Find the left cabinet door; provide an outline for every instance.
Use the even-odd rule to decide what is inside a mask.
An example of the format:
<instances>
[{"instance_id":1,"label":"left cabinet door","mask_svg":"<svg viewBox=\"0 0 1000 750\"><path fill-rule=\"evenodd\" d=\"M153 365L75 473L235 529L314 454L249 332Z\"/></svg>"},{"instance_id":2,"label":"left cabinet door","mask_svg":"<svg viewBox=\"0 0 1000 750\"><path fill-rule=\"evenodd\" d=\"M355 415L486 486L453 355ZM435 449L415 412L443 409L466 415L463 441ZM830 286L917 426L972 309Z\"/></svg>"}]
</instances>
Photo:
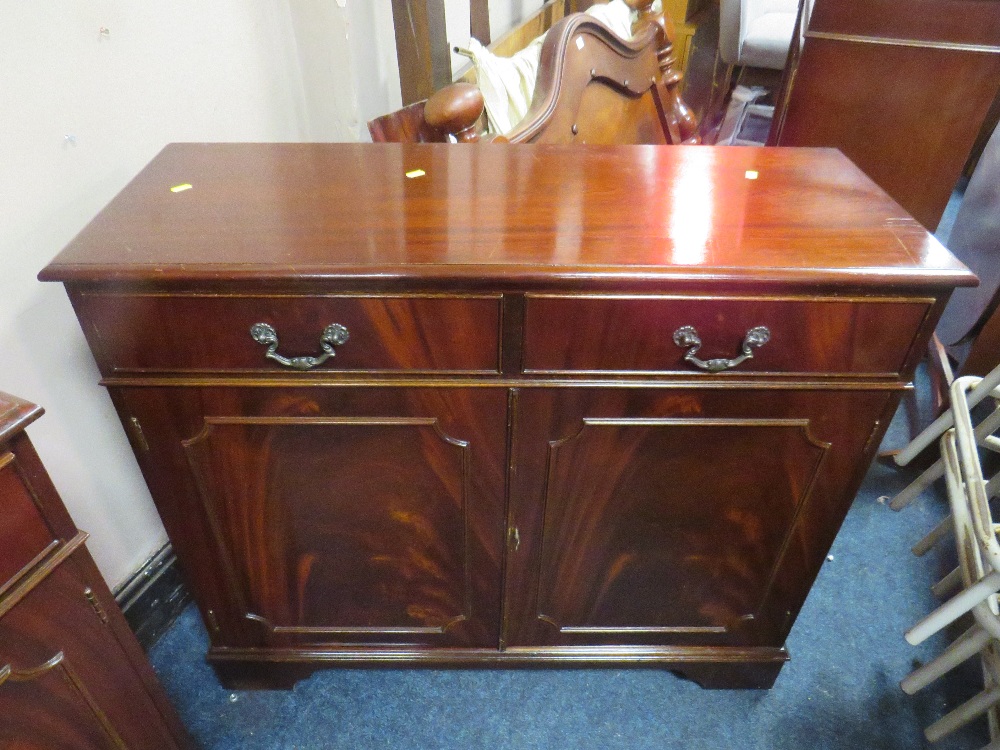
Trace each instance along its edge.
<instances>
[{"instance_id":1,"label":"left cabinet door","mask_svg":"<svg viewBox=\"0 0 1000 750\"><path fill-rule=\"evenodd\" d=\"M498 648L499 636L507 393L502 388L336 387L129 388L113 392L153 494L211 631L214 645L271 647L416 646Z\"/></svg>"},{"instance_id":2,"label":"left cabinet door","mask_svg":"<svg viewBox=\"0 0 1000 750\"><path fill-rule=\"evenodd\" d=\"M178 748L167 725L109 624L109 613L94 592L101 584L88 585L82 571L94 569L83 549L79 549L58 566L0 618L0 747L21 750L161 750Z\"/></svg>"}]
</instances>

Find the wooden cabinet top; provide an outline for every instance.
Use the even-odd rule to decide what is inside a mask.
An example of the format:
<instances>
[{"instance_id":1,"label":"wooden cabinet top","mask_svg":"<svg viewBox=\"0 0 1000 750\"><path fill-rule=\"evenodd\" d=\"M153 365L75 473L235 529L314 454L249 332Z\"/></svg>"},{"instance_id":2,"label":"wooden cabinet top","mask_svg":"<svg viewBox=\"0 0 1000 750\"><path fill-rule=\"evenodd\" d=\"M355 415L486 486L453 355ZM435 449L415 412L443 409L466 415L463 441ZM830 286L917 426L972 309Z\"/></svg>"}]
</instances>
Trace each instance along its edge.
<instances>
[{"instance_id":1,"label":"wooden cabinet top","mask_svg":"<svg viewBox=\"0 0 1000 750\"><path fill-rule=\"evenodd\" d=\"M42 415L44 411L40 406L0 391L0 443L5 442L21 431L29 424Z\"/></svg>"},{"instance_id":2,"label":"wooden cabinet top","mask_svg":"<svg viewBox=\"0 0 1000 750\"><path fill-rule=\"evenodd\" d=\"M344 283L374 280L402 285L552 283L558 280L659 283L686 280L948 287L975 283L975 277L887 195L837 151L830 149L623 146L617 147L408 144L174 144L165 148L40 274L42 280L208 283L236 278L279 283L292 279Z\"/></svg>"}]
</instances>

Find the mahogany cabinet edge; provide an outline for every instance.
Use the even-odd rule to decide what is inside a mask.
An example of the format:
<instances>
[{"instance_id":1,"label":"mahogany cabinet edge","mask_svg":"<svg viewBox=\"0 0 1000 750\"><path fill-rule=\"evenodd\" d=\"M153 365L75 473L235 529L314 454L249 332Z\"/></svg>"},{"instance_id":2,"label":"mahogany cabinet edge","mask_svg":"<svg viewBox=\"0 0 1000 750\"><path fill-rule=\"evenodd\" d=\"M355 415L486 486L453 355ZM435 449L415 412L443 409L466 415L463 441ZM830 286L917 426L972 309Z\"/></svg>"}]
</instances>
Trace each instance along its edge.
<instances>
[{"instance_id":1,"label":"mahogany cabinet edge","mask_svg":"<svg viewBox=\"0 0 1000 750\"><path fill-rule=\"evenodd\" d=\"M162 720L169 730L178 750L193 750L197 747L163 690L152 666L120 609L85 545L71 559L81 574L99 603L114 637L146 689L146 693L156 708Z\"/></svg>"},{"instance_id":2,"label":"mahogany cabinet edge","mask_svg":"<svg viewBox=\"0 0 1000 750\"><path fill-rule=\"evenodd\" d=\"M30 424L44 414L44 409L40 406L7 393L0 391L0 444L8 442L18 433L22 431Z\"/></svg>"},{"instance_id":3,"label":"mahogany cabinet edge","mask_svg":"<svg viewBox=\"0 0 1000 750\"><path fill-rule=\"evenodd\" d=\"M0 418L0 449L14 454L20 476L38 509L61 542L41 559L20 574L15 585L0 596L4 604L3 613L16 608L20 602L37 589L59 569L71 569L83 595L89 598L95 611L107 627L111 637L138 681L170 736L171 746L183 750L192 750L195 746L159 683L153 669L130 629L85 544L87 534L77 529L24 428L44 412L41 407L0 391L0 407L12 405Z\"/></svg>"},{"instance_id":4,"label":"mahogany cabinet edge","mask_svg":"<svg viewBox=\"0 0 1000 750\"><path fill-rule=\"evenodd\" d=\"M916 290L943 290L979 284L978 278L963 266L936 269L879 267L839 269L783 268L698 268L679 266L592 266L574 270L545 265L491 265L361 266L276 268L273 264L193 267L63 264L53 262L37 274L40 282L60 282L79 288L178 289L216 285L221 288L238 281L243 289L289 287L293 284L306 295L309 289L329 291L359 291L376 289L387 294L401 290L524 291L540 289L612 289L616 288L672 290L678 285L725 284L782 288L795 283L804 287L857 289L906 288Z\"/></svg>"}]
</instances>

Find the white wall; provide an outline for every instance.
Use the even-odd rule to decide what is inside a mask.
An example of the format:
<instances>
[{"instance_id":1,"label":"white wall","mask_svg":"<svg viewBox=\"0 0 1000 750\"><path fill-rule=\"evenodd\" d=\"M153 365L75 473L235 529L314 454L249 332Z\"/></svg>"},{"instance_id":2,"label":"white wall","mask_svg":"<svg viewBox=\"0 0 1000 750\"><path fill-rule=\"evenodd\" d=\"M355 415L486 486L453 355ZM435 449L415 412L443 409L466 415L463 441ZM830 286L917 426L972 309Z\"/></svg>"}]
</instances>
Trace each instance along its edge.
<instances>
[{"instance_id":1,"label":"white wall","mask_svg":"<svg viewBox=\"0 0 1000 750\"><path fill-rule=\"evenodd\" d=\"M0 389L44 405L48 413L28 431L77 524L91 533L90 548L112 588L127 579L166 539L124 435L61 285L37 283L36 274L165 144L175 141L328 141L368 139L366 120L401 107L391 4L388 0L174 0L158 3L133 0L36 0L0 3L0 27L7 29L0 51ZM541 5L541 0L491 0L493 36ZM451 21L462 44L468 41L468 0L447 0Z\"/></svg>"},{"instance_id":2,"label":"white wall","mask_svg":"<svg viewBox=\"0 0 1000 750\"><path fill-rule=\"evenodd\" d=\"M394 24L389 0L342 0L347 2L348 18L348 41L354 66L353 73L359 109L360 129L360 141L369 139L366 123L371 119L398 109L402 107L398 63L396 52Z\"/></svg>"},{"instance_id":3,"label":"white wall","mask_svg":"<svg viewBox=\"0 0 1000 750\"><path fill-rule=\"evenodd\" d=\"M133 0L35 0L0 3L0 27L6 29L0 58L0 389L39 403L48 411L28 432L79 527L91 532L90 549L112 587L126 579L166 539L120 426L61 286L36 282L35 275L151 157L170 141L277 141L354 139L360 129L356 76L362 74L343 65L348 47L341 1L311 2L304 0L171 0L155 3ZM317 30L328 31L329 57L323 58Z\"/></svg>"},{"instance_id":4,"label":"white wall","mask_svg":"<svg viewBox=\"0 0 1000 750\"><path fill-rule=\"evenodd\" d=\"M491 35L494 40L505 34L522 20L542 7L544 0L490 0L490 19Z\"/></svg>"},{"instance_id":5,"label":"white wall","mask_svg":"<svg viewBox=\"0 0 1000 750\"><path fill-rule=\"evenodd\" d=\"M491 38L494 42L525 18L541 8L546 0L489 0ZM446 28L450 48L468 46L470 35L470 0L445 0ZM457 77L470 65L468 58L452 53L452 68Z\"/></svg>"}]
</instances>

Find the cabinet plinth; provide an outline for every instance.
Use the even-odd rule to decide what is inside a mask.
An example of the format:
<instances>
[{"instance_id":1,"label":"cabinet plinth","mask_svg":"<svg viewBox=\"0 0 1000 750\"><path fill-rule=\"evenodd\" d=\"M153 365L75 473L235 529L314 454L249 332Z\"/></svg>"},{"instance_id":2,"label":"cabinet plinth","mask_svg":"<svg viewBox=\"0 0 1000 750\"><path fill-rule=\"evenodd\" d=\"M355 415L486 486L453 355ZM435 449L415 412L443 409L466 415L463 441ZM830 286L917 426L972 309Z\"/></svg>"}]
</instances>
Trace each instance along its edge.
<instances>
[{"instance_id":1,"label":"cabinet plinth","mask_svg":"<svg viewBox=\"0 0 1000 750\"><path fill-rule=\"evenodd\" d=\"M228 685L284 685L318 667L367 663L406 665L652 665L675 669L711 687L769 687L788 657L783 645L951 291L976 279L840 154L824 149L476 147L417 145L213 145L168 146L40 276L65 284L211 635L209 658Z\"/></svg>"}]
</instances>

